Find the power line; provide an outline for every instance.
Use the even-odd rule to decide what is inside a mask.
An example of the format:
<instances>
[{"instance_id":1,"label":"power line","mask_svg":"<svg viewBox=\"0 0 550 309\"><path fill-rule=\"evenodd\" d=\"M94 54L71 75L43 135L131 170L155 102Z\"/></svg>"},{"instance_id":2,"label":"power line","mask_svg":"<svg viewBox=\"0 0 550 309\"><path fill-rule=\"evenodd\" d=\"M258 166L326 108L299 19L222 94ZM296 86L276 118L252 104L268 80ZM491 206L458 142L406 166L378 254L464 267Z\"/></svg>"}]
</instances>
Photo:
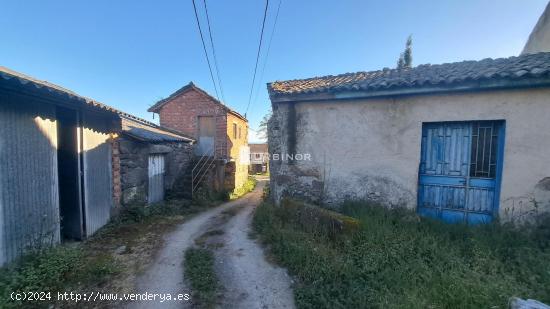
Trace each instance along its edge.
<instances>
[{"instance_id":1,"label":"power line","mask_svg":"<svg viewBox=\"0 0 550 309\"><path fill-rule=\"evenodd\" d=\"M255 66L252 83L248 102L247 107L245 111L245 117L251 102L255 81L257 70L260 53L261 48L262 44L263 36L267 14L269 4L269 0L266 0L266 2L263 19L260 38L257 54Z\"/></svg>"},{"instance_id":2,"label":"power line","mask_svg":"<svg viewBox=\"0 0 550 309\"><path fill-rule=\"evenodd\" d=\"M270 53L270 49L274 35L276 27L280 9L283 0L279 0L279 2L276 13L274 23L269 41L265 58L260 76L259 81L261 82L263 79L267 62L268 62L268 58ZM257 99L259 94L260 88L258 88L255 95L254 102L257 102Z\"/></svg>"},{"instance_id":3,"label":"power line","mask_svg":"<svg viewBox=\"0 0 550 309\"><path fill-rule=\"evenodd\" d=\"M199 19L196 7L195 0L192 0L195 15L197 24L199 31L206 59L208 65L211 78L214 85L214 87L216 94L216 98L219 100L218 90L216 85L211 66L206 47Z\"/></svg>"},{"instance_id":4,"label":"power line","mask_svg":"<svg viewBox=\"0 0 550 309\"><path fill-rule=\"evenodd\" d=\"M219 70L217 58L214 45L212 31L211 29L209 16L207 7L206 0L203 0L207 21L208 28L210 41L211 45L215 68L218 81L218 84L220 91L222 99L225 103L225 101L224 93L221 80L221 76Z\"/></svg>"}]
</instances>

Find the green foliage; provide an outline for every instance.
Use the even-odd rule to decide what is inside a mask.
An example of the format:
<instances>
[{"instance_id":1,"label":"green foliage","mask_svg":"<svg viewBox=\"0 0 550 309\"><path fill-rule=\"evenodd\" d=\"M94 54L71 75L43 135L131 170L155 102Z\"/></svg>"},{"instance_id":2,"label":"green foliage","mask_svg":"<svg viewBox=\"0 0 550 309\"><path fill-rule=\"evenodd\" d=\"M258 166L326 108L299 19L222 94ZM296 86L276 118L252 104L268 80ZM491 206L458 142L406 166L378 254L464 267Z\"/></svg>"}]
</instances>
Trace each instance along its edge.
<instances>
[{"instance_id":1,"label":"green foliage","mask_svg":"<svg viewBox=\"0 0 550 309\"><path fill-rule=\"evenodd\" d=\"M405 50L401 53L397 63L397 69L400 69L411 68L413 59L412 58L412 37L410 34L408 38L407 38Z\"/></svg>"},{"instance_id":2,"label":"green foliage","mask_svg":"<svg viewBox=\"0 0 550 309\"><path fill-rule=\"evenodd\" d=\"M318 206L307 204L291 199L284 199L281 203L281 208L280 217L285 222L291 222L307 232L314 233L320 233L321 235L333 238L343 233L352 233L357 231L359 227L359 221L356 219Z\"/></svg>"},{"instance_id":3,"label":"green foliage","mask_svg":"<svg viewBox=\"0 0 550 309\"><path fill-rule=\"evenodd\" d=\"M272 116L272 112L271 110L266 114L265 114L259 124L258 130L257 132L259 137L263 139L267 139L268 137L268 124Z\"/></svg>"},{"instance_id":4,"label":"green foliage","mask_svg":"<svg viewBox=\"0 0 550 309\"><path fill-rule=\"evenodd\" d=\"M99 258L89 259L84 251L75 247L59 246L39 253L30 254L25 256L17 263L4 268L0 269L0 308L18 308L22 306L32 306L32 302L11 301L10 294L14 292L51 292L51 302L55 302L58 291L63 291L66 286L74 285L78 283L87 282L101 283L107 276L116 272L116 266L110 255L106 255Z\"/></svg>"},{"instance_id":5,"label":"green foliage","mask_svg":"<svg viewBox=\"0 0 550 309\"><path fill-rule=\"evenodd\" d=\"M241 197L247 193L251 192L255 187L257 182L255 178L251 177L249 177L243 186L234 190L233 193L230 194L230 198L231 200L236 199Z\"/></svg>"},{"instance_id":6,"label":"green foliage","mask_svg":"<svg viewBox=\"0 0 550 309\"><path fill-rule=\"evenodd\" d=\"M506 307L509 297L514 296L537 299L544 302L550 302L550 248L545 240L548 229L540 226L519 229L506 225L497 224L478 226L453 225L418 217L414 212L401 209L389 210L379 206L366 203L345 203L341 211L360 220L360 227L357 232L332 239L322 232L312 233L293 220L287 220L290 210L265 203L257 208L254 220L254 227L264 241L268 243L276 260L289 269L298 281L295 287L295 297L298 307L306 308L502 308Z\"/></svg>"},{"instance_id":7,"label":"green foliage","mask_svg":"<svg viewBox=\"0 0 550 309\"><path fill-rule=\"evenodd\" d=\"M214 257L212 252L206 249L190 248L185 253L185 277L190 281L193 292L193 300L200 306L206 308L213 308L216 300L216 294L219 286L217 277L214 268Z\"/></svg>"}]
</instances>

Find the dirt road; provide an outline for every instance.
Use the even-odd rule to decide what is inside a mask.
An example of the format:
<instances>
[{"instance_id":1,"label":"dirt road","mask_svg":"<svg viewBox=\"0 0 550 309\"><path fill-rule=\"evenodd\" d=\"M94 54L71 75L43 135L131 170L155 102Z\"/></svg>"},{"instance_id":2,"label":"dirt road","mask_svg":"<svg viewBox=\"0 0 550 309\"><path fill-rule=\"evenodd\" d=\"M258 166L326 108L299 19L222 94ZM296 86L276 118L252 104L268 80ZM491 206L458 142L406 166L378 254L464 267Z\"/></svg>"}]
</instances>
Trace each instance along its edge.
<instances>
[{"instance_id":1,"label":"dirt road","mask_svg":"<svg viewBox=\"0 0 550 309\"><path fill-rule=\"evenodd\" d=\"M291 281L285 270L267 262L263 250L256 240L249 238L253 210L261 201L263 188L266 184L266 180L259 180L255 190L239 200L226 203L216 208L203 213L184 223L165 238L165 244L149 268L138 278L137 293L152 293L165 294L192 293L184 277L184 251L196 244L207 246L214 251L216 259L215 269L222 285L222 294L219 301L219 308L294 308L292 291L290 287ZM193 307L192 301L169 301L159 302L157 297L157 302L153 300L129 303L127 308L180 308Z\"/></svg>"}]
</instances>

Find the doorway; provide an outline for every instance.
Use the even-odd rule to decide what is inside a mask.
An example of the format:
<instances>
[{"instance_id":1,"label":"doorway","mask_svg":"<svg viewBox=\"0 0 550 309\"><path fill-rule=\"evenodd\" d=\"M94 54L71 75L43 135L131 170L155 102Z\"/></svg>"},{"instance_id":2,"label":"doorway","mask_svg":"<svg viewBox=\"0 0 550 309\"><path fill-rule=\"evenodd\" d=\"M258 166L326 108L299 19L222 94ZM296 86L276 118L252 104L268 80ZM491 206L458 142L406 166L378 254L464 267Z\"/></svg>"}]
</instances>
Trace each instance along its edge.
<instances>
[{"instance_id":1,"label":"doorway","mask_svg":"<svg viewBox=\"0 0 550 309\"><path fill-rule=\"evenodd\" d=\"M198 135L198 144L196 148L196 154L200 156L214 156L215 128L215 118L211 116L199 116L198 119L199 134Z\"/></svg>"},{"instance_id":2,"label":"doorway","mask_svg":"<svg viewBox=\"0 0 550 309\"><path fill-rule=\"evenodd\" d=\"M81 240L83 237L83 222L79 170L79 160L78 117L77 111L65 108L58 107L56 111L57 117L57 155L59 187L59 200L61 236L63 240Z\"/></svg>"},{"instance_id":3,"label":"doorway","mask_svg":"<svg viewBox=\"0 0 550 309\"><path fill-rule=\"evenodd\" d=\"M422 129L421 159L419 170L418 205L418 212L422 215L439 218L447 222L490 223L498 212L499 195L504 145L504 121L474 121L465 122L424 123Z\"/></svg>"}]
</instances>

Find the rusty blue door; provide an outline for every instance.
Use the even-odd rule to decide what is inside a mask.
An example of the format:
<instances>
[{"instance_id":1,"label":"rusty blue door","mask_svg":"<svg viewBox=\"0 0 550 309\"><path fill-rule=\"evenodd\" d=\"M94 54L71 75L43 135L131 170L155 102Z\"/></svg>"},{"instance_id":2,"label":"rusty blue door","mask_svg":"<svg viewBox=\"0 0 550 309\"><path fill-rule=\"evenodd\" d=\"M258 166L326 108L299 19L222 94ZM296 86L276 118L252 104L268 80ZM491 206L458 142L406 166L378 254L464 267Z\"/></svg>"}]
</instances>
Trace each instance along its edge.
<instances>
[{"instance_id":1,"label":"rusty blue door","mask_svg":"<svg viewBox=\"0 0 550 309\"><path fill-rule=\"evenodd\" d=\"M418 210L419 214L442 219L447 222L484 223L491 222L498 208L498 198L499 194L504 136L504 123L500 121L476 121L467 122L424 123L422 128L421 157L419 169Z\"/></svg>"}]
</instances>

